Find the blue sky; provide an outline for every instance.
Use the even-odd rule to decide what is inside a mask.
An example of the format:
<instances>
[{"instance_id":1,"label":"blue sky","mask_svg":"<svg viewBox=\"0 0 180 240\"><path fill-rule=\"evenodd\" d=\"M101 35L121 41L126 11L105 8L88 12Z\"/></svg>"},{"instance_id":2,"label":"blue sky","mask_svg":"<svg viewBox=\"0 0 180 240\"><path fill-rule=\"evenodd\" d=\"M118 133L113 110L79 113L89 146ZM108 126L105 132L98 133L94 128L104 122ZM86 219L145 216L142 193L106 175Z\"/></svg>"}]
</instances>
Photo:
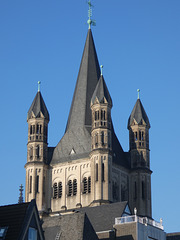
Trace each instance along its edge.
<instances>
[{"instance_id":1,"label":"blue sky","mask_svg":"<svg viewBox=\"0 0 180 240\"><path fill-rule=\"evenodd\" d=\"M180 117L179 105L180 101L180 0L175 0L93 0L93 17L96 21L96 26L92 29L98 56L100 64L104 65L103 74L113 100L112 116L116 133L124 150L128 152L129 146L127 124L128 118L137 99L137 88L141 89L140 98L151 122L150 137L152 180L152 201L153 217L158 221L162 217L166 233L180 231L179 215L180 211L180 193L179 189L180 177L179 139L180 131L179 121ZM0 106L1 111L0 126L1 131L0 146L1 160L0 177L0 205L17 203L19 195L18 188L21 183L25 186L25 171L24 166L26 162L27 148L27 112L37 91L37 82L41 80L41 91L50 114L49 133L49 146L56 146L64 133L83 50L88 28L86 23L88 6L85 0L71 0L67 1L59 0L15 0L0 0L0 79L1 83Z\"/></svg>"}]
</instances>

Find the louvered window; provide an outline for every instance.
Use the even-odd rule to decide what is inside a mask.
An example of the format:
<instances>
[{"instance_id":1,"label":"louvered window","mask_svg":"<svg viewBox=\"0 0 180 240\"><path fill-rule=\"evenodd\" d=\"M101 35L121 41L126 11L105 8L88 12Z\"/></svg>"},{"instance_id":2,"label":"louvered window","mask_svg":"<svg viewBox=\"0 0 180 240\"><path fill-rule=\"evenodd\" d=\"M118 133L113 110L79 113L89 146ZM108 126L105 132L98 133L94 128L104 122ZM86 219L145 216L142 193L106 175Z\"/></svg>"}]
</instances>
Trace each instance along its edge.
<instances>
[{"instance_id":1,"label":"louvered window","mask_svg":"<svg viewBox=\"0 0 180 240\"><path fill-rule=\"evenodd\" d=\"M61 198L62 196L62 182L59 182L58 185L58 198Z\"/></svg>"},{"instance_id":2,"label":"louvered window","mask_svg":"<svg viewBox=\"0 0 180 240\"><path fill-rule=\"evenodd\" d=\"M91 193L91 177L88 177L88 193Z\"/></svg>"},{"instance_id":3,"label":"louvered window","mask_svg":"<svg viewBox=\"0 0 180 240\"><path fill-rule=\"evenodd\" d=\"M68 196L71 196L72 194L72 181L70 179L68 182Z\"/></svg>"},{"instance_id":4,"label":"louvered window","mask_svg":"<svg viewBox=\"0 0 180 240\"><path fill-rule=\"evenodd\" d=\"M75 178L73 181L73 195L76 195L77 193L77 180Z\"/></svg>"},{"instance_id":5,"label":"louvered window","mask_svg":"<svg viewBox=\"0 0 180 240\"><path fill-rule=\"evenodd\" d=\"M53 188L53 197L54 199L57 198L57 189L58 191L57 187L57 183L54 183Z\"/></svg>"}]
</instances>

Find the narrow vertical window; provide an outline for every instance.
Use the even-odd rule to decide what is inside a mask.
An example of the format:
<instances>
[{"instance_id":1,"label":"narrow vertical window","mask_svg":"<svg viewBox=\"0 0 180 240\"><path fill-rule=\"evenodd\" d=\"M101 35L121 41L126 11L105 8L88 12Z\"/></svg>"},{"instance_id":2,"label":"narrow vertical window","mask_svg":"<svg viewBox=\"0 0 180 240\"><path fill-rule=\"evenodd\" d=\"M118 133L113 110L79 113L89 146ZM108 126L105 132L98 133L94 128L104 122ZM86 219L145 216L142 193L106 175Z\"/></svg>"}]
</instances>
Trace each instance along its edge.
<instances>
[{"instance_id":1,"label":"narrow vertical window","mask_svg":"<svg viewBox=\"0 0 180 240\"><path fill-rule=\"evenodd\" d=\"M102 182L105 181L104 176L104 163L102 163Z\"/></svg>"},{"instance_id":2,"label":"narrow vertical window","mask_svg":"<svg viewBox=\"0 0 180 240\"><path fill-rule=\"evenodd\" d=\"M57 198L57 183L54 183L53 188L53 197L54 199Z\"/></svg>"},{"instance_id":3,"label":"narrow vertical window","mask_svg":"<svg viewBox=\"0 0 180 240\"><path fill-rule=\"evenodd\" d=\"M33 157L33 148L31 146L29 150L29 156L31 160Z\"/></svg>"},{"instance_id":4,"label":"narrow vertical window","mask_svg":"<svg viewBox=\"0 0 180 240\"><path fill-rule=\"evenodd\" d=\"M36 193L39 193L39 175L37 175L36 178Z\"/></svg>"},{"instance_id":5,"label":"narrow vertical window","mask_svg":"<svg viewBox=\"0 0 180 240\"><path fill-rule=\"evenodd\" d=\"M137 132L135 132L135 141L137 141L138 137L137 136Z\"/></svg>"},{"instance_id":6,"label":"narrow vertical window","mask_svg":"<svg viewBox=\"0 0 180 240\"><path fill-rule=\"evenodd\" d=\"M99 120L99 111L95 111L95 121Z\"/></svg>"},{"instance_id":7,"label":"narrow vertical window","mask_svg":"<svg viewBox=\"0 0 180 240\"><path fill-rule=\"evenodd\" d=\"M98 163L96 163L96 181L98 181Z\"/></svg>"},{"instance_id":8,"label":"narrow vertical window","mask_svg":"<svg viewBox=\"0 0 180 240\"><path fill-rule=\"evenodd\" d=\"M101 142L103 146L104 144L104 132L102 130L101 135Z\"/></svg>"},{"instance_id":9,"label":"narrow vertical window","mask_svg":"<svg viewBox=\"0 0 180 240\"><path fill-rule=\"evenodd\" d=\"M141 142L141 131L139 131L139 139Z\"/></svg>"},{"instance_id":10,"label":"narrow vertical window","mask_svg":"<svg viewBox=\"0 0 180 240\"><path fill-rule=\"evenodd\" d=\"M68 182L68 196L71 196L72 194L72 181L70 179Z\"/></svg>"},{"instance_id":11,"label":"narrow vertical window","mask_svg":"<svg viewBox=\"0 0 180 240\"><path fill-rule=\"evenodd\" d=\"M85 176L83 179L83 194L86 194L87 192L88 183L87 182L87 178Z\"/></svg>"},{"instance_id":12,"label":"narrow vertical window","mask_svg":"<svg viewBox=\"0 0 180 240\"><path fill-rule=\"evenodd\" d=\"M32 133L32 124L30 127L30 136Z\"/></svg>"},{"instance_id":13,"label":"narrow vertical window","mask_svg":"<svg viewBox=\"0 0 180 240\"><path fill-rule=\"evenodd\" d=\"M98 145L98 134L96 132L95 137L95 145Z\"/></svg>"},{"instance_id":14,"label":"narrow vertical window","mask_svg":"<svg viewBox=\"0 0 180 240\"><path fill-rule=\"evenodd\" d=\"M61 198L62 196L62 182L59 182L58 185L58 198Z\"/></svg>"},{"instance_id":15,"label":"narrow vertical window","mask_svg":"<svg viewBox=\"0 0 180 240\"><path fill-rule=\"evenodd\" d=\"M36 133L35 132L35 125L33 125L32 128L32 134Z\"/></svg>"},{"instance_id":16,"label":"narrow vertical window","mask_svg":"<svg viewBox=\"0 0 180 240\"><path fill-rule=\"evenodd\" d=\"M37 145L36 150L36 155L38 159L40 156L39 152L40 154L40 150L39 145Z\"/></svg>"},{"instance_id":17,"label":"narrow vertical window","mask_svg":"<svg viewBox=\"0 0 180 240\"><path fill-rule=\"evenodd\" d=\"M77 180L75 178L73 181L73 195L76 195L77 193Z\"/></svg>"},{"instance_id":18,"label":"narrow vertical window","mask_svg":"<svg viewBox=\"0 0 180 240\"><path fill-rule=\"evenodd\" d=\"M30 176L29 183L29 193L32 193L32 176Z\"/></svg>"},{"instance_id":19,"label":"narrow vertical window","mask_svg":"<svg viewBox=\"0 0 180 240\"><path fill-rule=\"evenodd\" d=\"M91 177L89 175L88 180L88 193L91 193Z\"/></svg>"},{"instance_id":20,"label":"narrow vertical window","mask_svg":"<svg viewBox=\"0 0 180 240\"><path fill-rule=\"evenodd\" d=\"M39 134L39 124L37 124L36 133Z\"/></svg>"}]
</instances>

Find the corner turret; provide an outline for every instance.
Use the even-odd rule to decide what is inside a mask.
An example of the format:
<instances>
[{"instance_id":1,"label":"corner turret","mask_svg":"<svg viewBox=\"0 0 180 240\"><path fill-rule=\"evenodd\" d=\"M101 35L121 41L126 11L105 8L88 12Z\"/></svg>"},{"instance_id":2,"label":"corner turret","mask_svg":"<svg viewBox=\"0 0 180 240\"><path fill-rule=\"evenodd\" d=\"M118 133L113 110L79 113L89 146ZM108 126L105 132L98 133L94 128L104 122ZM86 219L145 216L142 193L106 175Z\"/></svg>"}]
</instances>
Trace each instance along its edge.
<instances>
[{"instance_id":1,"label":"corner turret","mask_svg":"<svg viewBox=\"0 0 180 240\"><path fill-rule=\"evenodd\" d=\"M94 190L93 193L94 205L99 205L103 202L104 203L112 201L112 194L110 180L110 174L112 171L112 129L111 116L112 100L103 77L102 72L102 65L101 67L101 75L91 99L92 122L91 141L91 155L92 169L91 167L92 182Z\"/></svg>"},{"instance_id":2,"label":"corner turret","mask_svg":"<svg viewBox=\"0 0 180 240\"><path fill-rule=\"evenodd\" d=\"M150 122L139 97L139 89L138 91L138 98L130 116L128 121L129 139L129 146L130 150L129 151L130 155L131 167L131 182L130 187L131 185L130 198L130 205L132 209L137 208L138 215L150 217L152 216L151 209L151 175L152 171L150 169L150 159L149 140L149 136Z\"/></svg>"},{"instance_id":3,"label":"corner turret","mask_svg":"<svg viewBox=\"0 0 180 240\"><path fill-rule=\"evenodd\" d=\"M44 210L46 203L45 205L47 194L46 186L47 176L47 172L48 164L47 166L48 156L48 142L47 144L48 136L48 132L49 114L42 96L40 90L40 82L38 82L38 91L29 110L27 115L28 129L27 157L27 162L25 166L26 170L26 189L25 194L26 202L35 199L39 210L40 211Z\"/></svg>"}]
</instances>

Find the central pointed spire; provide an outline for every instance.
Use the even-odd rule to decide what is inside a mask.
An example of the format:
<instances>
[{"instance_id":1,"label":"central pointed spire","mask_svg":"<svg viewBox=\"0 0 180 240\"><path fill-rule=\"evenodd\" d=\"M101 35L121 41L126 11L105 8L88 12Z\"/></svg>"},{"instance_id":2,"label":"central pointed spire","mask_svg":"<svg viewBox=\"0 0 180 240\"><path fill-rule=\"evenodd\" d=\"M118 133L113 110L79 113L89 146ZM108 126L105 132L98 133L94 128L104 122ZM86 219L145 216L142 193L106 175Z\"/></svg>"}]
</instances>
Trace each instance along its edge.
<instances>
[{"instance_id":1,"label":"central pointed spire","mask_svg":"<svg viewBox=\"0 0 180 240\"><path fill-rule=\"evenodd\" d=\"M94 43L92 33L90 28L88 32L85 45L83 54L80 67L75 90L68 119L66 131L70 128L73 127L85 126L86 127L90 130L91 126L91 116L90 101L100 76L100 69L96 51Z\"/></svg>"}]
</instances>

